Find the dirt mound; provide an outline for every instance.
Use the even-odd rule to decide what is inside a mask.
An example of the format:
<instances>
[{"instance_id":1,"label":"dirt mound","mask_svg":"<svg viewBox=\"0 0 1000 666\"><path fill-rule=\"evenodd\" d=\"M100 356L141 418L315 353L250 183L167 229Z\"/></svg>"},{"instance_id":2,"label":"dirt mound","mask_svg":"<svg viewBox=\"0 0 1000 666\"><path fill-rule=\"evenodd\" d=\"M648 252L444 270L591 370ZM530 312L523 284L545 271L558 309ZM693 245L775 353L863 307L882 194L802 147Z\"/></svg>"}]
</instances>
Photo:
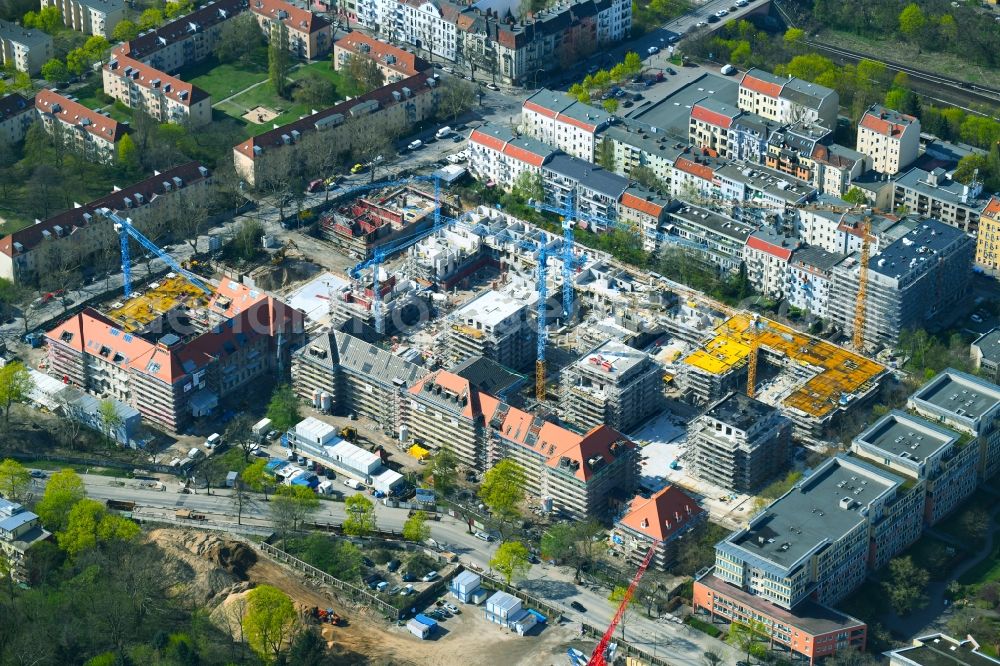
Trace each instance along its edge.
<instances>
[{"instance_id":1,"label":"dirt mound","mask_svg":"<svg viewBox=\"0 0 1000 666\"><path fill-rule=\"evenodd\" d=\"M224 535L173 529L158 529L150 532L147 538L165 553L165 561L171 570L172 577L179 581L177 595L188 595L194 603L215 603L220 595L226 595L238 584L248 579L247 571L257 560L255 552L244 543L226 538Z\"/></svg>"}]
</instances>

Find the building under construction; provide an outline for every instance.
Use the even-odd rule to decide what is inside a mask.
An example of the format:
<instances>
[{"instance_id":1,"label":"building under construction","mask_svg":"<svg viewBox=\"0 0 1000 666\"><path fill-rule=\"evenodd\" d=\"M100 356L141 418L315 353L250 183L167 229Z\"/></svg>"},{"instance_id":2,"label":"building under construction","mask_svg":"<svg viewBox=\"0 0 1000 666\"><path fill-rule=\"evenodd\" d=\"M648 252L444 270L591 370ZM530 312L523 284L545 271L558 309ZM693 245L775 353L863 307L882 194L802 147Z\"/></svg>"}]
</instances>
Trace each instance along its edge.
<instances>
[{"instance_id":1,"label":"building under construction","mask_svg":"<svg viewBox=\"0 0 1000 666\"><path fill-rule=\"evenodd\" d=\"M377 246L400 241L429 228L435 223L435 211L437 203L433 194L410 184L375 191L363 197L353 199L335 208L332 213L320 218L319 227L321 235L345 253L357 259L369 259Z\"/></svg>"},{"instance_id":2,"label":"building under construction","mask_svg":"<svg viewBox=\"0 0 1000 666\"><path fill-rule=\"evenodd\" d=\"M445 351L449 365L477 356L484 357L514 370L525 371L534 365L537 334L531 312L531 304L537 300L537 295L527 283L515 283L503 291L487 290L449 315L446 332Z\"/></svg>"},{"instance_id":3,"label":"building under construction","mask_svg":"<svg viewBox=\"0 0 1000 666\"><path fill-rule=\"evenodd\" d=\"M373 328L389 334L397 332L418 321L429 310L429 292L414 281L396 273L388 274L382 267L374 267L370 270L380 270L379 291L379 313L375 312L374 295L375 285L370 271L364 274L364 279L353 281L349 284L339 286L329 294L331 318L335 327L352 318ZM379 317L383 320L381 324L376 321Z\"/></svg>"},{"instance_id":4,"label":"building under construction","mask_svg":"<svg viewBox=\"0 0 1000 666\"><path fill-rule=\"evenodd\" d=\"M863 404L873 396L887 371L885 366L826 341L764 319L754 324L749 316L740 314L730 317L712 331L711 335L678 364L677 382L691 402L704 404L718 400L731 390L745 390L750 355L756 342L758 350L759 377L767 378L757 386L756 398L776 407L794 423L793 435L802 441L820 442L824 429L840 414Z\"/></svg>"},{"instance_id":5,"label":"building under construction","mask_svg":"<svg viewBox=\"0 0 1000 666\"><path fill-rule=\"evenodd\" d=\"M605 424L621 432L629 432L662 408L662 368L645 353L614 340L609 340L562 370L560 381L560 412L564 421L583 431Z\"/></svg>"}]
</instances>

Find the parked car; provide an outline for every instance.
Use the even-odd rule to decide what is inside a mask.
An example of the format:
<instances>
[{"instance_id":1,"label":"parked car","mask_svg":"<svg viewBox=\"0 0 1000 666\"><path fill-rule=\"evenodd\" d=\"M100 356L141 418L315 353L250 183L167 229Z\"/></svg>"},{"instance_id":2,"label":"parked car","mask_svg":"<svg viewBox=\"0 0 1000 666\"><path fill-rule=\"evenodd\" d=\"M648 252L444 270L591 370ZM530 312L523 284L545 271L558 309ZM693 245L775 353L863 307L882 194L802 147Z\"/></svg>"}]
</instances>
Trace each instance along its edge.
<instances>
[{"instance_id":1,"label":"parked car","mask_svg":"<svg viewBox=\"0 0 1000 666\"><path fill-rule=\"evenodd\" d=\"M419 150L423 145L423 141L416 139L408 144L407 148L411 151Z\"/></svg>"},{"instance_id":2,"label":"parked car","mask_svg":"<svg viewBox=\"0 0 1000 666\"><path fill-rule=\"evenodd\" d=\"M414 582L417 580L415 575L409 572L402 573L401 580L404 582Z\"/></svg>"},{"instance_id":3,"label":"parked car","mask_svg":"<svg viewBox=\"0 0 1000 666\"><path fill-rule=\"evenodd\" d=\"M647 53L651 56L656 54L660 51L659 47L655 46L652 46L647 49Z\"/></svg>"},{"instance_id":4,"label":"parked car","mask_svg":"<svg viewBox=\"0 0 1000 666\"><path fill-rule=\"evenodd\" d=\"M401 565L401 561L397 559L393 559L388 562L387 567L388 572L395 572L399 569Z\"/></svg>"},{"instance_id":5,"label":"parked car","mask_svg":"<svg viewBox=\"0 0 1000 666\"><path fill-rule=\"evenodd\" d=\"M431 582L439 577L439 573L436 571L430 571L421 578L422 582Z\"/></svg>"},{"instance_id":6,"label":"parked car","mask_svg":"<svg viewBox=\"0 0 1000 666\"><path fill-rule=\"evenodd\" d=\"M490 82L486 84L487 88L494 91L498 91L500 90L499 86L494 83Z\"/></svg>"},{"instance_id":7,"label":"parked car","mask_svg":"<svg viewBox=\"0 0 1000 666\"><path fill-rule=\"evenodd\" d=\"M587 611L586 607L581 604L580 602L576 601L572 601L570 604L571 608L581 613L586 613Z\"/></svg>"},{"instance_id":8,"label":"parked car","mask_svg":"<svg viewBox=\"0 0 1000 666\"><path fill-rule=\"evenodd\" d=\"M492 537L488 534L482 531L478 531L475 533L475 537L486 542L492 541Z\"/></svg>"},{"instance_id":9,"label":"parked car","mask_svg":"<svg viewBox=\"0 0 1000 666\"><path fill-rule=\"evenodd\" d=\"M451 603L445 603L444 606L447 610L454 614L458 614L461 612L458 607Z\"/></svg>"},{"instance_id":10,"label":"parked car","mask_svg":"<svg viewBox=\"0 0 1000 666\"><path fill-rule=\"evenodd\" d=\"M360 173L364 171L366 167L360 163L356 163L351 169L351 174L356 174Z\"/></svg>"}]
</instances>

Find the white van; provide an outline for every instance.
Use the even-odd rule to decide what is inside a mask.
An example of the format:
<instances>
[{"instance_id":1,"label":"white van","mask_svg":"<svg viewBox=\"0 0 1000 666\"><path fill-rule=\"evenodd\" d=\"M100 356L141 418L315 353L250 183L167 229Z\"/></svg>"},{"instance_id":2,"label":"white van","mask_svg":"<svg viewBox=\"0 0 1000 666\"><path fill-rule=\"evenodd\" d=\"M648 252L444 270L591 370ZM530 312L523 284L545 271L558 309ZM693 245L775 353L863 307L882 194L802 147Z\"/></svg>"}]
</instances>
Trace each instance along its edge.
<instances>
[{"instance_id":1,"label":"white van","mask_svg":"<svg viewBox=\"0 0 1000 666\"><path fill-rule=\"evenodd\" d=\"M187 456L189 458L193 460L197 458L202 455L202 451L195 447L196 448L191 448Z\"/></svg>"},{"instance_id":2,"label":"white van","mask_svg":"<svg viewBox=\"0 0 1000 666\"><path fill-rule=\"evenodd\" d=\"M730 75L736 72L736 68L730 64L725 64L721 69L721 74L726 75Z\"/></svg>"},{"instance_id":3,"label":"white van","mask_svg":"<svg viewBox=\"0 0 1000 666\"><path fill-rule=\"evenodd\" d=\"M211 449L215 448L221 443L222 439L221 435L218 433L212 433L206 440L204 444L205 448Z\"/></svg>"},{"instance_id":4,"label":"white van","mask_svg":"<svg viewBox=\"0 0 1000 666\"><path fill-rule=\"evenodd\" d=\"M450 136L454 132L450 126L446 126L439 129L436 133L436 138L440 140Z\"/></svg>"},{"instance_id":5,"label":"white van","mask_svg":"<svg viewBox=\"0 0 1000 666\"><path fill-rule=\"evenodd\" d=\"M414 151L422 147L424 143L418 139L413 141L407 146L409 150Z\"/></svg>"},{"instance_id":6,"label":"white van","mask_svg":"<svg viewBox=\"0 0 1000 666\"><path fill-rule=\"evenodd\" d=\"M344 485L350 488L355 489L360 489L364 487L361 483L353 479L347 479L344 481Z\"/></svg>"}]
</instances>

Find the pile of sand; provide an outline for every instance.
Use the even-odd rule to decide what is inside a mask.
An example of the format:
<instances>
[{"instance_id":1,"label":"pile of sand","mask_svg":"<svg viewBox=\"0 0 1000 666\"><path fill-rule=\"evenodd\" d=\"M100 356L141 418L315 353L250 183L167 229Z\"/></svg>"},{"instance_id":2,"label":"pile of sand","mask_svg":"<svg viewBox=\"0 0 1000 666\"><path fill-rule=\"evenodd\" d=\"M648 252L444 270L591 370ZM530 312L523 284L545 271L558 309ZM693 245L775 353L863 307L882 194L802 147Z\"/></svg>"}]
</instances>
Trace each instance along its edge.
<instances>
[{"instance_id":1,"label":"pile of sand","mask_svg":"<svg viewBox=\"0 0 1000 666\"><path fill-rule=\"evenodd\" d=\"M149 533L148 538L166 554L164 559L174 578L180 582L176 594L185 595L195 604L213 604L221 601L220 597L228 594L238 584L248 579L247 571L257 560L256 553L244 543L226 538L222 535L213 533L204 533L173 529L157 529Z\"/></svg>"}]
</instances>

